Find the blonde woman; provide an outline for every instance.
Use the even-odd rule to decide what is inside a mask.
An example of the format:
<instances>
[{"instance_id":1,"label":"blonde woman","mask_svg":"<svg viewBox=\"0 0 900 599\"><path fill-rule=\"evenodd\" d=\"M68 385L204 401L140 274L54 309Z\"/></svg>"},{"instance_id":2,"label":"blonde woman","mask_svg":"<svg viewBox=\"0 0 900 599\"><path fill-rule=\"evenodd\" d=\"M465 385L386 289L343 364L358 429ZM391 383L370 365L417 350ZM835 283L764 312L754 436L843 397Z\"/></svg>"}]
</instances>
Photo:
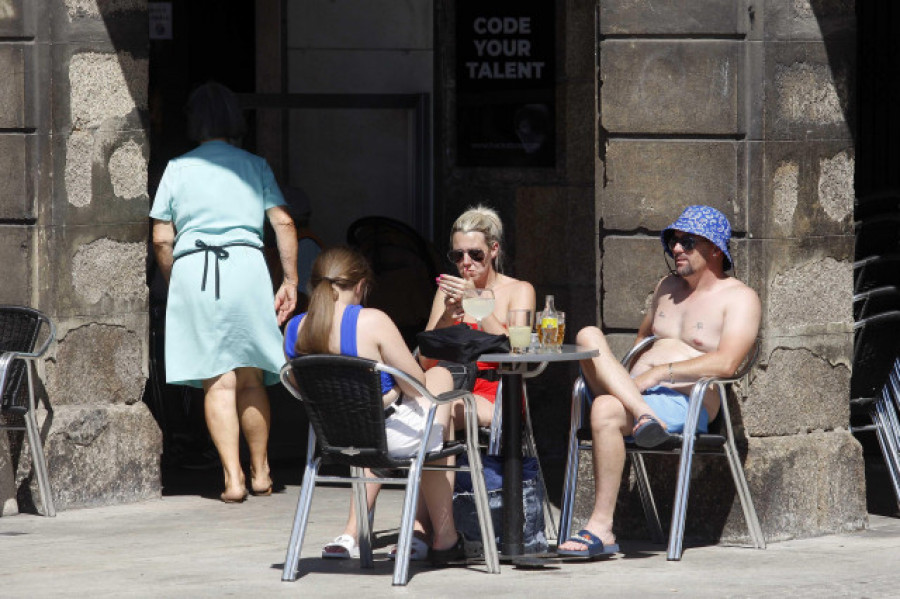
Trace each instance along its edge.
<instances>
[{"instance_id":1,"label":"blonde woman","mask_svg":"<svg viewBox=\"0 0 900 599\"><path fill-rule=\"evenodd\" d=\"M441 274L426 331L450 326L463 322L475 328L475 320L463 312L462 304L463 293L468 286L493 291L495 301L493 313L481 321L483 331L494 334L507 334L507 312L513 309L526 309L534 311L536 302L534 287L529 283L502 273L503 251L503 226L499 216L493 209L480 205L467 210L457 218L451 229L449 259L456 267L459 276ZM486 426L491 423L499 377L481 378L476 379L474 391L478 409L479 425ZM454 407L452 418L455 423L462 423L464 416L462 403ZM478 363L479 371L486 372L496 368L496 364ZM425 362L426 367L432 362Z\"/></svg>"}]
</instances>

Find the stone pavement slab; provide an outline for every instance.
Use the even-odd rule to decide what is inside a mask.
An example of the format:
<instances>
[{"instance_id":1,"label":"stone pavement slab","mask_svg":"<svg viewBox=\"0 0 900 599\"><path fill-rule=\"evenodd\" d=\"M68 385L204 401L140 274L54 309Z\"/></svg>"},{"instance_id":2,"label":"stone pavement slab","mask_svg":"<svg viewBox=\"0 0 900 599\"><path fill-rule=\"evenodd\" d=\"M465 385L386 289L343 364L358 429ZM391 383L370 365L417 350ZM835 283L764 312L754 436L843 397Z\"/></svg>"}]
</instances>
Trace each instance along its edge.
<instances>
[{"instance_id":1,"label":"stone pavement slab","mask_svg":"<svg viewBox=\"0 0 900 599\"><path fill-rule=\"evenodd\" d=\"M407 588L391 587L392 562L386 560L387 546L395 537L403 491L386 489L379 500L374 527L378 534L375 569L363 572L356 561L324 561L318 557L322 544L340 533L349 506L349 491L342 488L318 488L313 500L313 509L300 566L301 578L292 584L279 581L299 487L291 485L270 497L251 497L242 505L229 505L200 496L174 496L135 504L60 512L55 519L26 514L0 518L0 595L5 598L83 596L104 597L215 597L242 595L326 597L437 597L506 596L529 597L580 596L633 597L900 597L900 519L871 516L869 531L770 544L766 551L742 547L688 546L681 562L666 562L664 547L626 541L621 544L624 553L607 561L589 562L552 560L545 569L526 570L503 564L501 575L488 575L481 564L437 570L413 563Z\"/></svg>"}]
</instances>

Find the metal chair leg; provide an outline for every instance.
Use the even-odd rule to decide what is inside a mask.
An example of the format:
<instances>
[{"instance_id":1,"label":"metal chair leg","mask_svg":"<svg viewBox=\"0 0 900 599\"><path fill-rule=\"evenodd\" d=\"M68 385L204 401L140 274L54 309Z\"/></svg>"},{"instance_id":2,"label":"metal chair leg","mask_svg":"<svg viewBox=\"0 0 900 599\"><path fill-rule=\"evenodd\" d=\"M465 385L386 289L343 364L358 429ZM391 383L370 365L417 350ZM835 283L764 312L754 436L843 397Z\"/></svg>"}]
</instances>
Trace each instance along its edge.
<instances>
[{"instance_id":1,"label":"metal chair leg","mask_svg":"<svg viewBox=\"0 0 900 599\"><path fill-rule=\"evenodd\" d=\"M32 456L33 468L37 478L45 514L49 517L56 517L56 511L51 489L46 461L35 412L34 390L30 363L26 365L29 394L29 410L24 416L28 438Z\"/></svg>"},{"instance_id":2,"label":"metal chair leg","mask_svg":"<svg viewBox=\"0 0 900 599\"><path fill-rule=\"evenodd\" d=\"M667 561L680 561L683 550L683 539L690 482L690 478L696 435L703 398L709 385L709 380L700 379L695 385L691 393L686 421L684 425L682 445L677 478L676 491L673 507L667 553Z\"/></svg>"},{"instance_id":3,"label":"metal chair leg","mask_svg":"<svg viewBox=\"0 0 900 599\"><path fill-rule=\"evenodd\" d=\"M558 541L565 541L570 535L580 459L580 445L577 434L583 423L583 394L585 390L585 383L580 376L573 387L571 401L570 428L566 462L566 467L558 533Z\"/></svg>"},{"instance_id":4,"label":"metal chair leg","mask_svg":"<svg viewBox=\"0 0 900 599\"><path fill-rule=\"evenodd\" d=\"M374 568L374 564L372 552L372 535L371 522L367 506L367 491L365 482L353 482L352 485L357 523L358 540L360 560L360 566L363 568ZM365 472L363 468L357 467L351 467L351 476L357 478L361 478L365 477Z\"/></svg>"},{"instance_id":5,"label":"metal chair leg","mask_svg":"<svg viewBox=\"0 0 900 599\"><path fill-rule=\"evenodd\" d=\"M725 453L731 472L733 481L740 500L746 524L755 547L759 549L765 549L765 539L758 518L740 460L740 457L735 444L733 427L731 421L730 409L728 406L727 395L724 385L716 383L719 394L722 414L724 418L724 430L726 438Z\"/></svg>"},{"instance_id":6,"label":"metal chair leg","mask_svg":"<svg viewBox=\"0 0 900 599\"><path fill-rule=\"evenodd\" d=\"M667 553L667 561L680 561L683 551L683 538L690 481L690 477L693 455L694 435L685 434L679 464L679 469L672 515Z\"/></svg>"},{"instance_id":7,"label":"metal chair leg","mask_svg":"<svg viewBox=\"0 0 900 599\"><path fill-rule=\"evenodd\" d=\"M746 480L733 439L729 436L725 448L734 483L740 500L745 520L755 547L759 549L766 549L764 537Z\"/></svg>"},{"instance_id":8,"label":"metal chair leg","mask_svg":"<svg viewBox=\"0 0 900 599\"><path fill-rule=\"evenodd\" d=\"M642 455L638 453L633 453L630 457L637 482L641 500L652 542L661 544L665 542L665 538L658 512L649 482L649 478Z\"/></svg>"},{"instance_id":9,"label":"metal chair leg","mask_svg":"<svg viewBox=\"0 0 900 599\"><path fill-rule=\"evenodd\" d=\"M500 574L500 565L495 533L491 516L487 490L485 485L483 467L477 441L477 418L473 399L469 398L465 405L467 430L466 441L470 477L473 487L473 492L482 540L485 563L489 573Z\"/></svg>"},{"instance_id":10,"label":"metal chair leg","mask_svg":"<svg viewBox=\"0 0 900 599\"><path fill-rule=\"evenodd\" d=\"M300 493L282 573L282 581L296 581L298 574L297 569L308 520L311 503L320 461L315 456L315 434L310 426L307 453L307 464L305 469Z\"/></svg>"},{"instance_id":11,"label":"metal chair leg","mask_svg":"<svg viewBox=\"0 0 900 599\"><path fill-rule=\"evenodd\" d=\"M421 459L424 454L423 451L410 467L409 471L401 517L392 583L395 586L405 586L409 581L410 548L419 496L422 471ZM430 430L431 419L429 420L424 430Z\"/></svg>"}]
</instances>

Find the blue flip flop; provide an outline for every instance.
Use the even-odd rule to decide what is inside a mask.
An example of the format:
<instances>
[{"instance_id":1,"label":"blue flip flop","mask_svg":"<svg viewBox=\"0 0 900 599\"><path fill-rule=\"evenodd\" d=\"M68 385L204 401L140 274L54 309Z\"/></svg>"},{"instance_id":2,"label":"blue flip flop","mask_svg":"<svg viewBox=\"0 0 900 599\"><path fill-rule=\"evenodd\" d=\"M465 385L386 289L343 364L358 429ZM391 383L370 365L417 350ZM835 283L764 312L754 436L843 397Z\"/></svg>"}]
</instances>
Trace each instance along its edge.
<instances>
[{"instance_id":1,"label":"blue flip flop","mask_svg":"<svg viewBox=\"0 0 900 599\"><path fill-rule=\"evenodd\" d=\"M643 448L651 448L656 447L669 440L672 436L666 430L658 420L649 414L642 414L636 421L636 425L632 434L635 444Z\"/></svg>"},{"instance_id":2,"label":"blue flip flop","mask_svg":"<svg viewBox=\"0 0 900 599\"><path fill-rule=\"evenodd\" d=\"M576 557L589 558L606 555L611 555L619 552L619 548L618 544L604 545L601 539L586 529L582 529L576 534L571 536L566 540L579 543L585 546L584 549L574 550L557 549L557 555Z\"/></svg>"}]
</instances>

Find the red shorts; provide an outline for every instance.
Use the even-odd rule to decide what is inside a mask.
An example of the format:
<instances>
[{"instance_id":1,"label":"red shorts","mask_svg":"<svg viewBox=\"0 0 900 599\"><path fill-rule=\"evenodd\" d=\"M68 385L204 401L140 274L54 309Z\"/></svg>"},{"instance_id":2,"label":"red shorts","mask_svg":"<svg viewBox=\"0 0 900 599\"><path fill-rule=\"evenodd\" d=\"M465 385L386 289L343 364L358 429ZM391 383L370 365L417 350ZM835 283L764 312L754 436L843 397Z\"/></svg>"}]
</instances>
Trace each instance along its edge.
<instances>
[{"instance_id":1,"label":"red shorts","mask_svg":"<svg viewBox=\"0 0 900 599\"><path fill-rule=\"evenodd\" d=\"M493 403L495 402L499 381L491 381L480 378L476 378L473 393ZM493 370L499 367L497 363L478 362L477 366L479 370Z\"/></svg>"}]
</instances>

